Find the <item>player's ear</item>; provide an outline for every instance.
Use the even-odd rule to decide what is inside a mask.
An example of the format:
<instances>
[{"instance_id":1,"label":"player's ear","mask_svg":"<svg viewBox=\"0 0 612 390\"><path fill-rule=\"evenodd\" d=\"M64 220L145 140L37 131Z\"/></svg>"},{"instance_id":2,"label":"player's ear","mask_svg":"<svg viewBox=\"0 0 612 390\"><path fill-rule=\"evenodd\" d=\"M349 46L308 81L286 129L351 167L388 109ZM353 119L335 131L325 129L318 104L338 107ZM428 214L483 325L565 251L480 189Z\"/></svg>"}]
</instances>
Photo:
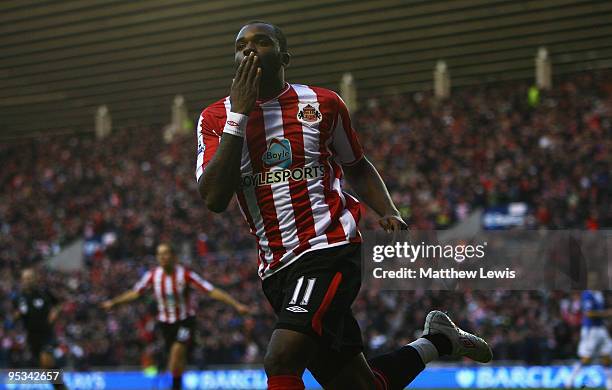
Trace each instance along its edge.
<instances>
[{"instance_id":1,"label":"player's ear","mask_svg":"<svg viewBox=\"0 0 612 390\"><path fill-rule=\"evenodd\" d=\"M291 56L290 53L286 52L281 52L281 62L284 67L284 68L288 68L290 63Z\"/></svg>"}]
</instances>

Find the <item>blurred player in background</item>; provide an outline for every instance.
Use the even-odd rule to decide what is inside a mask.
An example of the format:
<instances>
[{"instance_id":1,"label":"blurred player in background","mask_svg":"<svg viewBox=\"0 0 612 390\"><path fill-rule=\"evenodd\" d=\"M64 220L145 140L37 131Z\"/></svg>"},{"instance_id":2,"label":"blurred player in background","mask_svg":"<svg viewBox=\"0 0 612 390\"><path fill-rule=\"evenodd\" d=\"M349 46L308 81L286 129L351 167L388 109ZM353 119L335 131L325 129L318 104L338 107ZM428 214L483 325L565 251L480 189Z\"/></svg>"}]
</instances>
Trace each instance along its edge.
<instances>
[{"instance_id":1,"label":"blurred player in background","mask_svg":"<svg viewBox=\"0 0 612 390\"><path fill-rule=\"evenodd\" d=\"M606 310L604 298L602 291L584 290L581 295L582 324L579 343L577 352L580 362L575 365L571 375L566 384L566 388L573 388L575 381L583 366L592 363L594 359L600 358L601 363L604 367L606 375L606 390L612 390L612 371L611 367L612 343L606 326L603 319L612 316L612 310ZM589 274L589 278L594 277Z\"/></svg>"},{"instance_id":2,"label":"blurred player in background","mask_svg":"<svg viewBox=\"0 0 612 390\"><path fill-rule=\"evenodd\" d=\"M22 320L27 333L27 341L32 357L32 366L44 369L50 369L55 368L55 361L53 355L53 350L55 346L55 338L53 330L53 325L59 314L58 300L49 290L41 286L38 277L34 269L29 268L22 271L21 278L21 292L14 300L16 318L20 318ZM54 384L55 388L61 389L66 388L61 384Z\"/></svg>"},{"instance_id":3,"label":"blurred player in background","mask_svg":"<svg viewBox=\"0 0 612 390\"><path fill-rule=\"evenodd\" d=\"M157 258L160 265L145 273L131 290L101 304L104 309L109 310L118 305L130 302L138 298L145 290L152 288L157 302L159 327L161 331L165 342L166 352L169 353L168 368L172 375L172 389L180 389L182 385L182 375L187 363L188 352L193 343L196 326L195 319L195 309L190 294L192 288L196 288L208 294L212 298L228 304L235 308L240 314L246 314L250 311L248 307L240 303L221 289L217 288L194 272L177 263L177 257L172 247L168 244L162 243L157 246Z\"/></svg>"},{"instance_id":4,"label":"blurred player in background","mask_svg":"<svg viewBox=\"0 0 612 390\"><path fill-rule=\"evenodd\" d=\"M266 22L254 21L244 26L237 35L234 54L237 68L229 96L204 109L198 122L198 149L196 175L201 196L210 210L220 212L225 210L234 194L256 240L259 253L259 272L264 292L279 318L263 361L270 390L303 390L302 374L306 367L326 389L402 389L424 369L426 364L442 355L466 356L477 361L486 362L492 359L491 351L484 340L461 330L442 312L434 311L427 316L423 337L390 353L366 361L359 326L350 308L359 291L361 282L361 236L358 230L360 202L341 188L344 175L359 197L380 216L380 224L386 231L397 231L406 227L378 172L365 156L343 100L335 93L327 89L286 83L284 73L290 62L286 39L279 28Z\"/></svg>"}]
</instances>

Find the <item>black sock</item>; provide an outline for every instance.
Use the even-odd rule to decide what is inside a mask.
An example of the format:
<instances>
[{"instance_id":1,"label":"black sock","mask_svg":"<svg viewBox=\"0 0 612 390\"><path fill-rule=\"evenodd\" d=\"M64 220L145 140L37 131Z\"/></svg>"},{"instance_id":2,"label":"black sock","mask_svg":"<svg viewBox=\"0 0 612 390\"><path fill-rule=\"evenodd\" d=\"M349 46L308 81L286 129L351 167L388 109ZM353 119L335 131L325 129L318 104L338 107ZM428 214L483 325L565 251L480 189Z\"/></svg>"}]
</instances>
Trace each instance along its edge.
<instances>
[{"instance_id":1,"label":"black sock","mask_svg":"<svg viewBox=\"0 0 612 390\"><path fill-rule=\"evenodd\" d=\"M182 386L182 375L173 375L172 378L172 390L180 390Z\"/></svg>"},{"instance_id":2,"label":"black sock","mask_svg":"<svg viewBox=\"0 0 612 390\"><path fill-rule=\"evenodd\" d=\"M430 341L436 348L438 352L439 356L450 355L452 352L452 344L450 340L444 335L439 333L437 334L433 334L427 335L422 337Z\"/></svg>"},{"instance_id":3,"label":"black sock","mask_svg":"<svg viewBox=\"0 0 612 390\"><path fill-rule=\"evenodd\" d=\"M403 389L426 367L418 353L413 347L406 345L395 351L368 360L368 363L377 376L383 376L381 382L385 382L384 390L398 390Z\"/></svg>"}]
</instances>

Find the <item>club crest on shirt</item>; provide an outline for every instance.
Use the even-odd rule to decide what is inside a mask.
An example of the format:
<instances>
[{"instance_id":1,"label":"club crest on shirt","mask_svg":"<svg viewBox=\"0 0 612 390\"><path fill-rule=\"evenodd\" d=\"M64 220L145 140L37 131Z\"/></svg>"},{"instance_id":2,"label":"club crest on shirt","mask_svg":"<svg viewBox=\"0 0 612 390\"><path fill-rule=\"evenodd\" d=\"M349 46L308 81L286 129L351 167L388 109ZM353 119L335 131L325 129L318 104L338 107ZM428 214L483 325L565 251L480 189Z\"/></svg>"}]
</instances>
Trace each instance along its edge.
<instances>
[{"instance_id":1,"label":"club crest on shirt","mask_svg":"<svg viewBox=\"0 0 612 390\"><path fill-rule=\"evenodd\" d=\"M273 138L269 143L268 147L262 158L265 167L272 169L286 169L290 167L292 162L292 155L290 142L286 139Z\"/></svg>"},{"instance_id":2,"label":"club crest on shirt","mask_svg":"<svg viewBox=\"0 0 612 390\"><path fill-rule=\"evenodd\" d=\"M315 124L321 122L322 118L322 115L319 109L319 103L298 103L298 110L297 119L302 122L306 124Z\"/></svg>"}]
</instances>

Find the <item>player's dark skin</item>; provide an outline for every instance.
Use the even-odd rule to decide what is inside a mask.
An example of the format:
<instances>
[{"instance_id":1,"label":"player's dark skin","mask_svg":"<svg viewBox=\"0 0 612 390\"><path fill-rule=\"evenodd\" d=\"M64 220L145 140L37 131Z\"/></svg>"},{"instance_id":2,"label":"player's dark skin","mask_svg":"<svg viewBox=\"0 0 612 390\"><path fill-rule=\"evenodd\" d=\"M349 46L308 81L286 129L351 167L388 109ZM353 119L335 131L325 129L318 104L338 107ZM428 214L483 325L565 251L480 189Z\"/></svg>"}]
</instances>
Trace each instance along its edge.
<instances>
[{"instance_id":1,"label":"player's dark skin","mask_svg":"<svg viewBox=\"0 0 612 390\"><path fill-rule=\"evenodd\" d=\"M230 91L231 111L248 115L255 107L257 99L265 100L281 93L285 85L285 76L284 72L290 61L289 53L281 51L280 46L273 27L263 23L255 23L244 26L237 35L235 45L235 58L237 69ZM223 134L217 150L198 183L200 195L212 212L224 212L237 188L240 177L240 167L244 138L229 134ZM331 360L326 348L319 347L308 335L285 329L276 329L272 335L264 361L264 366L268 376L285 375L301 375L311 359L321 362L328 362L332 368L336 362ZM359 197L363 201L381 216L379 222L382 228L388 231L398 231L406 226L392 201L385 185L377 171L367 158L363 157L360 161L353 165L343 167L346 178ZM362 353L353 358L330 382L321 384L327 389L340 389L371 390L375 389L374 377Z\"/></svg>"}]
</instances>

